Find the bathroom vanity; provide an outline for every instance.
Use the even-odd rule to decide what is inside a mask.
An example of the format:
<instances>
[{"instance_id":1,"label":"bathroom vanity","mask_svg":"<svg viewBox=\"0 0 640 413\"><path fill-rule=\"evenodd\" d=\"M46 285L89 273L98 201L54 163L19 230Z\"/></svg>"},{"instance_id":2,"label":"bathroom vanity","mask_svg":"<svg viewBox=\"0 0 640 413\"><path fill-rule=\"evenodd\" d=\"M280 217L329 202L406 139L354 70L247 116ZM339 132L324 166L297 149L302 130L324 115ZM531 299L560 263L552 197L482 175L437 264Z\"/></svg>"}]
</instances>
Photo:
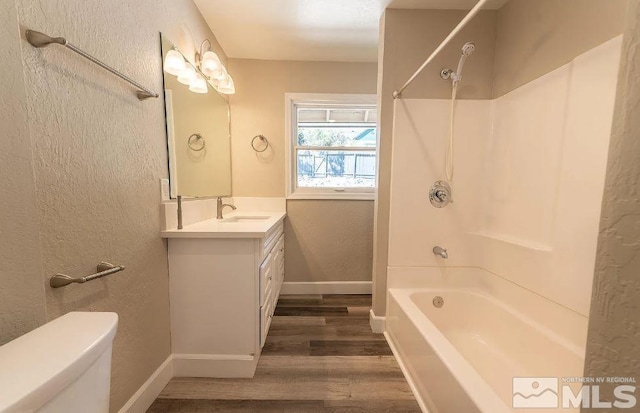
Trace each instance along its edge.
<instances>
[{"instance_id":1,"label":"bathroom vanity","mask_svg":"<svg viewBox=\"0 0 640 413\"><path fill-rule=\"evenodd\" d=\"M168 239L171 329L174 377L252 377L269 329L284 278L284 244L283 223L285 216L284 208L280 211L247 212L242 207L233 213L227 214L224 219L209 218L185 225L182 230L168 229L162 231L162 236Z\"/></svg>"}]
</instances>

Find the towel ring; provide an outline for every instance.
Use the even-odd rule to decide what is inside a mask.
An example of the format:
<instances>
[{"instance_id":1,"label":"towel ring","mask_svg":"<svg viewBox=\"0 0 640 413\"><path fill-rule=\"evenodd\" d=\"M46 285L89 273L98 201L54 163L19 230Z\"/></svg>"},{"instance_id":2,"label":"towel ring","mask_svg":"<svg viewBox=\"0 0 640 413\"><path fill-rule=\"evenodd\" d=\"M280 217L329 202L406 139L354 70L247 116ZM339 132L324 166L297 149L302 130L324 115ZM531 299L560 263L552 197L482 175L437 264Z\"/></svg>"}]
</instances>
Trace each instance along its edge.
<instances>
[{"instance_id":1,"label":"towel ring","mask_svg":"<svg viewBox=\"0 0 640 413\"><path fill-rule=\"evenodd\" d=\"M195 133L188 138L188 145L191 150L196 151L201 151L205 148L206 144L206 142L202 136L201 134ZM201 141L201 145L199 147L194 145L197 141Z\"/></svg>"},{"instance_id":2,"label":"towel ring","mask_svg":"<svg viewBox=\"0 0 640 413\"><path fill-rule=\"evenodd\" d=\"M253 150L259 153L261 153L267 150L270 145L269 141L267 139L264 135L257 135L252 139L251 144L251 146ZM257 139L258 139L264 143L265 145L263 149L257 149L255 145L256 138Z\"/></svg>"}]
</instances>

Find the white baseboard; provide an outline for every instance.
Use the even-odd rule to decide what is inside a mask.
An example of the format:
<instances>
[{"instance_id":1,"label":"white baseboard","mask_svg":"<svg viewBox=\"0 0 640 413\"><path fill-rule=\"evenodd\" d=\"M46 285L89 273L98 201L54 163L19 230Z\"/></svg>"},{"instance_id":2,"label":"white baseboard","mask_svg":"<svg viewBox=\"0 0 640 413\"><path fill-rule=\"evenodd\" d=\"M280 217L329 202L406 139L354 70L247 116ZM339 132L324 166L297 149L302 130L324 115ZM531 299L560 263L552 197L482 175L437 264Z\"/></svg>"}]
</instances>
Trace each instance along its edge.
<instances>
[{"instance_id":1,"label":"white baseboard","mask_svg":"<svg viewBox=\"0 0 640 413\"><path fill-rule=\"evenodd\" d=\"M284 282L282 288L281 295L315 294L372 294L372 281L331 281L329 282Z\"/></svg>"},{"instance_id":2,"label":"white baseboard","mask_svg":"<svg viewBox=\"0 0 640 413\"><path fill-rule=\"evenodd\" d=\"M223 378L250 378L254 376L258 358L253 356L242 356L175 354L171 354L127 402L119 411L119 413L145 413L173 377L200 377Z\"/></svg>"},{"instance_id":3,"label":"white baseboard","mask_svg":"<svg viewBox=\"0 0 640 413\"><path fill-rule=\"evenodd\" d=\"M255 356L234 356L186 354L171 354L127 402L119 411L119 413L145 413L161 392L173 377L250 378L254 376L259 355ZM365 282L349 281L347 282L287 282L283 283L281 294L372 294L372 282ZM377 317L371 311L370 320L373 331L377 328L384 330L384 317Z\"/></svg>"},{"instance_id":4,"label":"white baseboard","mask_svg":"<svg viewBox=\"0 0 640 413\"><path fill-rule=\"evenodd\" d=\"M173 355L170 355L160 366L127 402L119 411L119 413L145 413L159 395L164 388L174 376L173 369Z\"/></svg>"},{"instance_id":5,"label":"white baseboard","mask_svg":"<svg viewBox=\"0 0 640 413\"><path fill-rule=\"evenodd\" d=\"M173 377L197 377L220 378L251 378L254 376L259 356L229 355L182 354L173 354Z\"/></svg>"},{"instance_id":6,"label":"white baseboard","mask_svg":"<svg viewBox=\"0 0 640 413\"><path fill-rule=\"evenodd\" d=\"M381 316L376 316L372 308L369 313L370 317L370 326L372 330L373 333L384 333L385 329L385 317Z\"/></svg>"},{"instance_id":7,"label":"white baseboard","mask_svg":"<svg viewBox=\"0 0 640 413\"><path fill-rule=\"evenodd\" d=\"M385 338L403 374L420 408L423 413L430 413L424 401L421 397L417 387L415 383L406 366L400 356L397 348L391 337L388 332L384 332Z\"/></svg>"}]
</instances>

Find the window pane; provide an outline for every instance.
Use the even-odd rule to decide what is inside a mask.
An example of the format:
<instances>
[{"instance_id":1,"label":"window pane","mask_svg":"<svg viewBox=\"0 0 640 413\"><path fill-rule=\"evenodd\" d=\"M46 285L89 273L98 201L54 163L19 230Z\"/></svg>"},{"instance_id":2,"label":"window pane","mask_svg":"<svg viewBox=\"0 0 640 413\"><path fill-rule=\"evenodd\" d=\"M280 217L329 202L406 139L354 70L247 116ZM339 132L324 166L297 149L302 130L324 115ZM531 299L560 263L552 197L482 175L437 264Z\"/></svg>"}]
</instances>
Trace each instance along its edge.
<instances>
[{"instance_id":1,"label":"window pane","mask_svg":"<svg viewBox=\"0 0 640 413\"><path fill-rule=\"evenodd\" d=\"M298 126L297 146L349 147L376 148L377 131L375 124L363 124L357 125L349 124L339 125L312 123L304 124L300 123Z\"/></svg>"},{"instance_id":2,"label":"window pane","mask_svg":"<svg viewBox=\"0 0 640 413\"><path fill-rule=\"evenodd\" d=\"M299 123L310 122L331 122L354 123L375 123L377 120L377 111L375 106L328 106L324 107L313 106L309 107L297 107L297 118Z\"/></svg>"},{"instance_id":3,"label":"window pane","mask_svg":"<svg viewBox=\"0 0 640 413\"><path fill-rule=\"evenodd\" d=\"M374 188L376 171L376 151L363 151L302 150L297 151L297 186L313 188Z\"/></svg>"}]
</instances>

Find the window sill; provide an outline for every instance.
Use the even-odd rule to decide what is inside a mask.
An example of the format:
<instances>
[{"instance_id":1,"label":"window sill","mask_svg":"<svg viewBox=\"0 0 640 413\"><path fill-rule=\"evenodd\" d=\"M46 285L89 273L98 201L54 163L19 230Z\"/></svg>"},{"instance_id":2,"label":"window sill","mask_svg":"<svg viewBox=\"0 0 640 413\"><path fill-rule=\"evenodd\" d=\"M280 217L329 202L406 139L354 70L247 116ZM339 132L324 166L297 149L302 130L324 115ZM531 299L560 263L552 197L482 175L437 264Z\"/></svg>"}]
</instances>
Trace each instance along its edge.
<instances>
[{"instance_id":1,"label":"window sill","mask_svg":"<svg viewBox=\"0 0 640 413\"><path fill-rule=\"evenodd\" d=\"M328 192L296 192L288 195L287 200L359 200L370 201L375 200L375 192Z\"/></svg>"}]
</instances>

